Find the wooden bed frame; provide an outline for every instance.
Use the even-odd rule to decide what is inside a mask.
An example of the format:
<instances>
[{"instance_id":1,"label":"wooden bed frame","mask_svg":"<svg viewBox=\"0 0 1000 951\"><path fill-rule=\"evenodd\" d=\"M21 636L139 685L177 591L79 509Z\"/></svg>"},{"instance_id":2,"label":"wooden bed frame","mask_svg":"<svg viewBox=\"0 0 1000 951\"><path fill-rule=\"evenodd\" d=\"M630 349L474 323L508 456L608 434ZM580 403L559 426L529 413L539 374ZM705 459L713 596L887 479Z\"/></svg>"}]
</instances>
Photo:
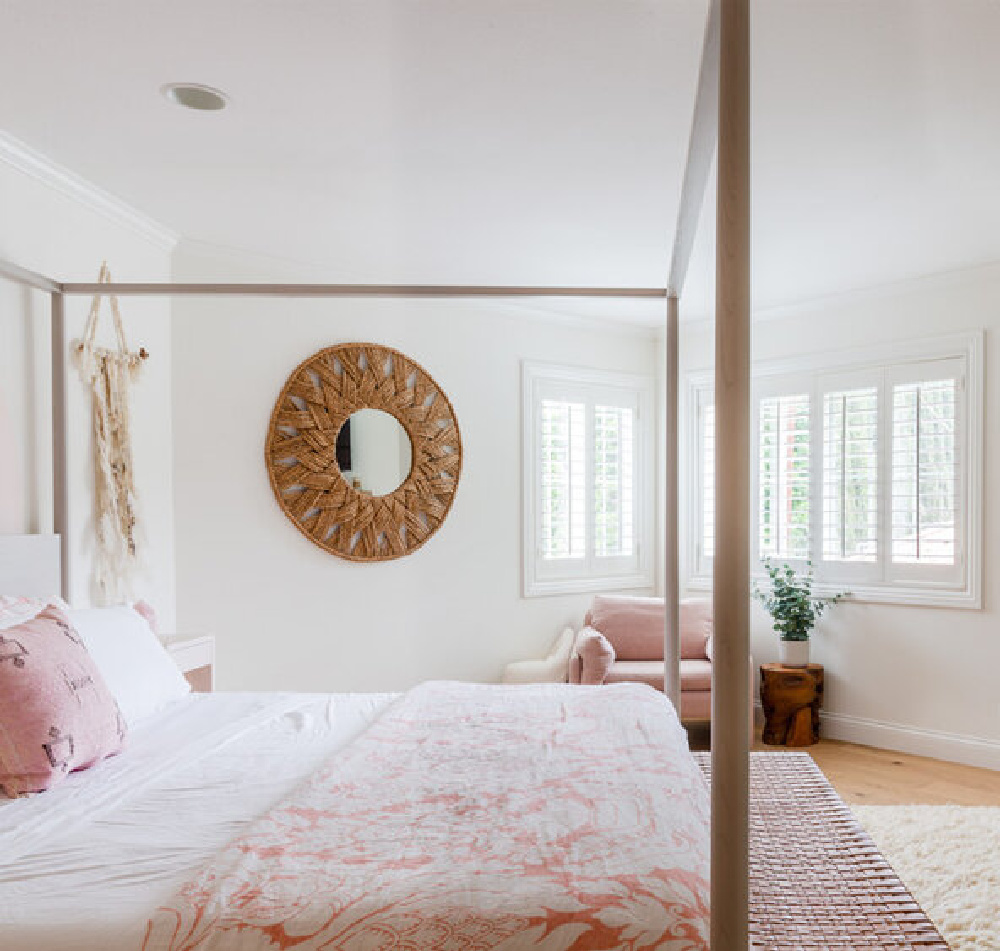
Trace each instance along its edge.
<instances>
[{"instance_id":1,"label":"wooden bed frame","mask_svg":"<svg viewBox=\"0 0 1000 951\"><path fill-rule=\"evenodd\" d=\"M51 294L54 503L54 530L61 540L60 591L68 591L66 432L64 358L66 347L64 304L66 296L124 296L231 295L284 297L509 298L542 297L663 299L665 306L666 449L667 467L665 502L666 694L679 705L678 386L679 307L713 155L718 150L718 199L716 281L716 557L714 561L714 607L715 629L713 675L711 945L714 951L746 951L748 944L748 906L749 686L745 671L749 652L749 474L751 317L750 223L750 0L712 0L708 15L696 101L667 286L652 288L538 287L429 285L65 283L0 260L0 277Z\"/></svg>"}]
</instances>

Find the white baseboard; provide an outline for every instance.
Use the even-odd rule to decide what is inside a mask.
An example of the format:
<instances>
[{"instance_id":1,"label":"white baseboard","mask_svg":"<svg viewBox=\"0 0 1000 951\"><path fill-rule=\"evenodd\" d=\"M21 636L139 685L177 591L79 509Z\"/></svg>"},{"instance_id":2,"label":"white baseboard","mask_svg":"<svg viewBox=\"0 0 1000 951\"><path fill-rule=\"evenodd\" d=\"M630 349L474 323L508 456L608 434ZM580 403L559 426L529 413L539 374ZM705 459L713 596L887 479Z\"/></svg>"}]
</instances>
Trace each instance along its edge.
<instances>
[{"instance_id":1,"label":"white baseboard","mask_svg":"<svg viewBox=\"0 0 1000 951\"><path fill-rule=\"evenodd\" d=\"M941 760L979 767L1000 770L1000 741L978 737L917 728L851 715L821 711L822 737L873 747L929 757Z\"/></svg>"},{"instance_id":2,"label":"white baseboard","mask_svg":"<svg viewBox=\"0 0 1000 951\"><path fill-rule=\"evenodd\" d=\"M973 736L922 729L844 714L822 712L821 717L824 737L929 757L963 764L1000 770L1000 742Z\"/></svg>"}]
</instances>

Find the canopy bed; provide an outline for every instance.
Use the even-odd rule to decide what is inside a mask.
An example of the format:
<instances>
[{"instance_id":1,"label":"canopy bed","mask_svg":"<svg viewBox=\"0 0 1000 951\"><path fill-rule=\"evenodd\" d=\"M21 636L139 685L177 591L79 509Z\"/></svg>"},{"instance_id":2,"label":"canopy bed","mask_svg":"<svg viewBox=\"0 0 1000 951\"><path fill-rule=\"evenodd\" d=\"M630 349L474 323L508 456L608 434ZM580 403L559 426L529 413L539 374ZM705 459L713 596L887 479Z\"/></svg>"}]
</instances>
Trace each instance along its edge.
<instances>
[{"instance_id":1,"label":"canopy bed","mask_svg":"<svg viewBox=\"0 0 1000 951\"><path fill-rule=\"evenodd\" d=\"M470 797L466 805L473 828L504 820L500 803L532 791L541 810L533 841L543 840L563 804L544 789L565 790L566 769L605 784L617 767L635 782L612 786L639 833L618 853L592 827L571 827L583 840L580 864L551 866L546 881L562 880L561 897L591 895L603 880L602 908L581 912L579 929L565 932L574 910L540 906L556 893L523 894L523 919L514 920L495 889L530 880L533 870L494 867L496 839L458 870L434 866L428 887L467 893L481 887L484 905L498 909L497 926L513 929L488 941L463 919L448 932L486 947L591 947L662 947L708 947L718 951L742 951L748 946L749 688L748 558L750 323L749 0L716 0L711 5L668 284L661 288L618 288L400 285L63 283L0 261L0 276L51 293L55 533L64 538L67 509L63 302L70 295L267 295L285 297L644 298L664 300L666 319L666 696L679 705L677 385L679 303L712 157L718 153L716 369L716 519L710 849L708 839L708 794L686 749L670 705L647 687L628 685L594 688L588 703L619 701L625 713L609 714L593 750L576 741L560 773L531 772L525 763L591 721L574 688L424 686L398 701L379 697L214 696L185 704L175 718L138 730L134 749L95 768L112 781L98 787L82 772L44 796L9 801L0 811L2 852L28 856L0 885L22 895L7 934L31 934L30 891L45 884L45 863L66 854L93 856L95 824L80 822L81 811L95 810L105 842L95 853L105 887L113 887L115 863L139 863L139 872L165 887L163 906L144 934L147 951L169 948L318 947L330 937L331 921L318 921L315 905L295 910L317 875L365 890L356 870L326 854L301 852L294 878L281 878L289 841L276 838L279 827L331 825L333 839L350 833L380 887L393 860L385 851L387 838L419 819L421 843L435 848L433 822L456 814L439 808L442 800L472 788L460 768L477 744L510 770L480 771L475 780L493 799ZM614 859L634 864L651 849L663 859L638 862L647 869L667 868L658 881L631 881L625 891L630 902L645 894L656 922L673 902L672 939L627 931L633 920L598 920L614 904L606 890L629 875ZM360 801L366 776L385 779L373 813L385 819L384 836L362 808L340 810L310 781L290 791L332 752L350 763L352 781L341 792ZM44 912L53 921L50 948L113 947L108 935L88 919L68 891ZM411 750L393 764L383 758L409 734L425 749L440 745L423 772L440 771L442 796L425 791L419 811L402 811L390 794L401 777L412 785L420 769ZM243 802L183 799L192 776L213 761L222 789L241 788ZM443 718L451 725L481 723L462 756L418 724ZM908 905L900 917L921 927L896 927L897 947L939 947L927 922ZM269 750L302 742L302 769L281 778L268 771ZM833 946L802 943L789 924L786 940L753 931L769 948ZM330 525L301 525L309 511L289 513L318 544L331 544ZM616 818L606 792L580 804L596 818ZM420 889L420 866L429 856L418 849L398 859ZM136 832L145 821L177 848L156 847ZM242 894L247 917L233 925L225 910ZM504 724L528 743L515 752L504 745ZM136 794L114 816L107 811L125 788ZM404 913L398 865L388 887ZM157 760L153 751L183 745L183 755ZM421 948L447 944L429 931L417 940ZM594 880L584 881L602 848L607 855ZM239 846L203 863L236 833ZM542 736L544 722L561 719L563 732ZM321 946L376 947L370 938ZM261 906L263 894L279 894L282 908ZM700 879L708 873L710 854L710 914ZM605 770L587 758L603 752L611 757ZM123 878L120 908L135 898ZM69 568L64 549L61 567L64 592ZM415 912L419 926L443 927ZM292 797L269 812L278 792ZM41 836L39 851L25 844L32 835ZM207 728L210 722L231 726L229 733ZM278 861L278 872L266 865L268 853ZM366 758L376 773L359 771ZM192 842L203 831L201 851Z\"/></svg>"}]
</instances>

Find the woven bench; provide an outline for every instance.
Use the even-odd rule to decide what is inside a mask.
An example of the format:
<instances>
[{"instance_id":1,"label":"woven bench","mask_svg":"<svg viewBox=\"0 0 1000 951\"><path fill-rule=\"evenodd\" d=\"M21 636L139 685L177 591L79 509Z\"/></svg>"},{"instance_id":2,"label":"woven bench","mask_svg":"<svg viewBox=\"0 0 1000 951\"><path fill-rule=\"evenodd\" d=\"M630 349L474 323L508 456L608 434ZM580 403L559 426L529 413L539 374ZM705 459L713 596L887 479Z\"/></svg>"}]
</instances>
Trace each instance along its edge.
<instances>
[{"instance_id":1,"label":"woven bench","mask_svg":"<svg viewBox=\"0 0 1000 951\"><path fill-rule=\"evenodd\" d=\"M751 753L750 772L750 938L757 951L852 951L869 948L948 951L948 945L807 753ZM710 782L710 754L693 754Z\"/></svg>"}]
</instances>

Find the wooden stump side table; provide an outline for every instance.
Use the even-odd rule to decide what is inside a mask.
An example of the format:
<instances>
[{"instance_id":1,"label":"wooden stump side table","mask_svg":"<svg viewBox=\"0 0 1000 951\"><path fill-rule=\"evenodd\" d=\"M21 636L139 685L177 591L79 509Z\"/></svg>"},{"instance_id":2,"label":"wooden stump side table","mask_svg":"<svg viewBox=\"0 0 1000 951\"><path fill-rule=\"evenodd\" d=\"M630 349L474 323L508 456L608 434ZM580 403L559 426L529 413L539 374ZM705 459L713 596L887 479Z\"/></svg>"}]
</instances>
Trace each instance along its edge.
<instances>
[{"instance_id":1,"label":"wooden stump side table","mask_svg":"<svg viewBox=\"0 0 1000 951\"><path fill-rule=\"evenodd\" d=\"M760 692L765 721L762 739L764 744L797 747L813 745L819 738L819 716L824 690L824 667L818 664L810 664L804 667L791 667L778 664L763 664L760 669L761 675Z\"/></svg>"}]
</instances>

